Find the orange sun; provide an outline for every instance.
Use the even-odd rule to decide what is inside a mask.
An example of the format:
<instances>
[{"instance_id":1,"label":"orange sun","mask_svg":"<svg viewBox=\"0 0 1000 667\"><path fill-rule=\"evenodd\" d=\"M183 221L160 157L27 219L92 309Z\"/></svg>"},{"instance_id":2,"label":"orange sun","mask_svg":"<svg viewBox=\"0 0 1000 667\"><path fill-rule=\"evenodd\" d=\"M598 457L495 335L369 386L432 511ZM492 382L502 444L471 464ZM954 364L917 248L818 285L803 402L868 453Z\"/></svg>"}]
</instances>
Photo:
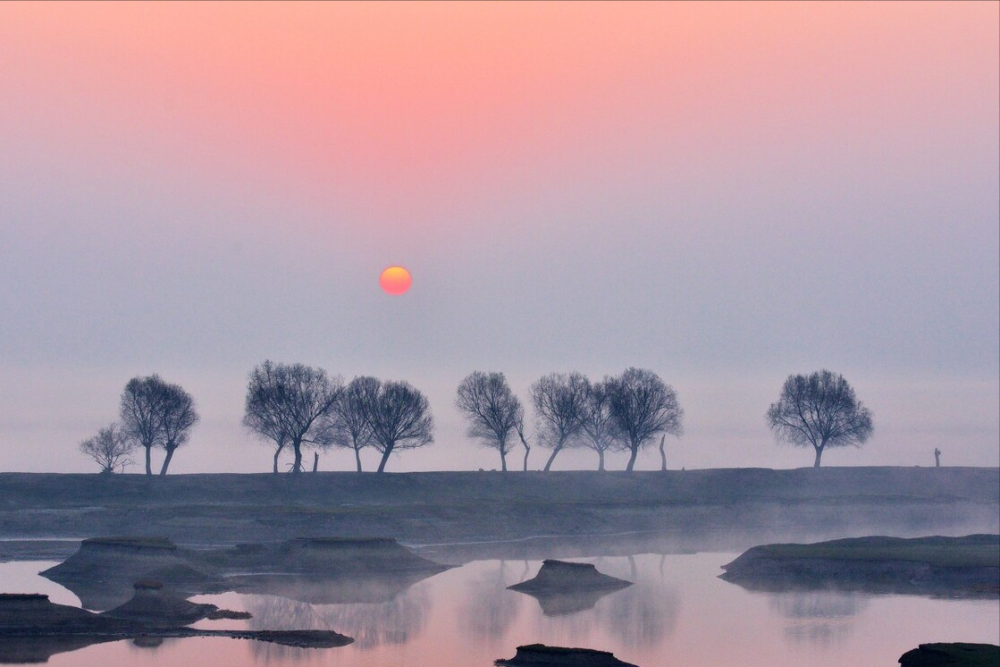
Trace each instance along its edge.
<instances>
[{"instance_id":1,"label":"orange sun","mask_svg":"<svg viewBox=\"0 0 1000 667\"><path fill-rule=\"evenodd\" d=\"M387 293L391 295L401 295L408 291L412 282L412 278L408 270L400 266L390 266L382 271L379 280L380 287Z\"/></svg>"}]
</instances>

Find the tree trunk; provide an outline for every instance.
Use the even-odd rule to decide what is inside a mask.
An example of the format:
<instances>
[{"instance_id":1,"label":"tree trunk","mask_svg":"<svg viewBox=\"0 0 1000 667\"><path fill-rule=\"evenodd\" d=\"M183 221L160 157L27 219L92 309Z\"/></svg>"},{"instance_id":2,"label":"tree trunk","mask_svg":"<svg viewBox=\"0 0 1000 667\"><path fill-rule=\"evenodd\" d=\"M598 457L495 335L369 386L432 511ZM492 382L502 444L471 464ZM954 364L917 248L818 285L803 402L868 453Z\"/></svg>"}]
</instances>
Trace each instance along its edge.
<instances>
[{"instance_id":1,"label":"tree trunk","mask_svg":"<svg viewBox=\"0 0 1000 667\"><path fill-rule=\"evenodd\" d=\"M177 447L167 447L166 450L166 456L162 465L161 470L159 474L162 476L166 474L174 452Z\"/></svg>"},{"instance_id":2,"label":"tree trunk","mask_svg":"<svg viewBox=\"0 0 1000 667\"><path fill-rule=\"evenodd\" d=\"M151 445L149 446L145 446L145 467L147 475L152 475L151 468Z\"/></svg>"},{"instance_id":3,"label":"tree trunk","mask_svg":"<svg viewBox=\"0 0 1000 667\"><path fill-rule=\"evenodd\" d=\"M528 468L528 459L530 452L530 447L527 442L520 430L518 432L519 438L523 445L525 450L524 458L523 463L523 471L527 472Z\"/></svg>"},{"instance_id":4,"label":"tree trunk","mask_svg":"<svg viewBox=\"0 0 1000 667\"><path fill-rule=\"evenodd\" d=\"M393 448L393 444L386 447L376 472L383 473L388 460Z\"/></svg>"},{"instance_id":5,"label":"tree trunk","mask_svg":"<svg viewBox=\"0 0 1000 667\"><path fill-rule=\"evenodd\" d=\"M501 456L502 467L501 469L503 472L507 472L506 455L506 453L502 448L500 452Z\"/></svg>"},{"instance_id":6,"label":"tree trunk","mask_svg":"<svg viewBox=\"0 0 1000 667\"><path fill-rule=\"evenodd\" d=\"M273 473L277 474L279 471L278 464L279 458L282 448L277 448L273 458Z\"/></svg>"},{"instance_id":7,"label":"tree trunk","mask_svg":"<svg viewBox=\"0 0 1000 667\"><path fill-rule=\"evenodd\" d=\"M545 465L543 469L544 471L548 472L556 456L562 448L562 444L558 444L554 449L551 455Z\"/></svg>"},{"instance_id":8,"label":"tree trunk","mask_svg":"<svg viewBox=\"0 0 1000 667\"><path fill-rule=\"evenodd\" d=\"M314 460L313 465L312 472L317 472L318 468L319 454L318 452L314 452Z\"/></svg>"},{"instance_id":9,"label":"tree trunk","mask_svg":"<svg viewBox=\"0 0 1000 667\"><path fill-rule=\"evenodd\" d=\"M294 462L291 472L295 474L302 472L302 461L301 442L297 441L293 441Z\"/></svg>"},{"instance_id":10,"label":"tree trunk","mask_svg":"<svg viewBox=\"0 0 1000 667\"><path fill-rule=\"evenodd\" d=\"M599 466L598 471L605 471L605 461L604 450L597 450L599 457Z\"/></svg>"},{"instance_id":11,"label":"tree trunk","mask_svg":"<svg viewBox=\"0 0 1000 667\"><path fill-rule=\"evenodd\" d=\"M814 468L819 468L821 464L821 458L823 450L822 446L821 447L816 448L816 454L814 464Z\"/></svg>"},{"instance_id":12,"label":"tree trunk","mask_svg":"<svg viewBox=\"0 0 1000 667\"><path fill-rule=\"evenodd\" d=\"M627 472L632 472L634 467L635 462L637 457L638 449L638 445L630 447L631 454L626 469Z\"/></svg>"},{"instance_id":13,"label":"tree trunk","mask_svg":"<svg viewBox=\"0 0 1000 667\"><path fill-rule=\"evenodd\" d=\"M360 457L360 451L359 447L354 449L356 458L356 466L357 472L362 472L362 465Z\"/></svg>"},{"instance_id":14,"label":"tree trunk","mask_svg":"<svg viewBox=\"0 0 1000 667\"><path fill-rule=\"evenodd\" d=\"M664 446L665 435L663 435L659 444L659 450L661 458L661 471L667 471L667 465Z\"/></svg>"}]
</instances>

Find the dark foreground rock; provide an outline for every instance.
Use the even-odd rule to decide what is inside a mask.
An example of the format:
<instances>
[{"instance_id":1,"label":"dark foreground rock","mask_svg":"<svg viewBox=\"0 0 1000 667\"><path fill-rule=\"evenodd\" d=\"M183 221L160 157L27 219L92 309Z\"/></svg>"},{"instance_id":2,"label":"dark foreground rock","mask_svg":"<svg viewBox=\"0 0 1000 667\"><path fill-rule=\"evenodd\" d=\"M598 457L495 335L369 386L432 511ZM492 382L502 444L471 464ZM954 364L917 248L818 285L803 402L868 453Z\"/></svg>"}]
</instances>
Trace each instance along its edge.
<instances>
[{"instance_id":1,"label":"dark foreground rock","mask_svg":"<svg viewBox=\"0 0 1000 667\"><path fill-rule=\"evenodd\" d=\"M162 583L143 579L134 585L135 593L132 599L122 605L104 613L103 617L120 619L146 627L155 628L186 626L207 618L228 618L233 612L219 609L216 605L193 603L178 595L163 590Z\"/></svg>"},{"instance_id":2,"label":"dark foreground rock","mask_svg":"<svg viewBox=\"0 0 1000 667\"><path fill-rule=\"evenodd\" d=\"M535 578L507 587L512 590L528 594L536 598L546 616L566 615L592 608L601 597L613 592L632 585L632 583L598 572L593 564L567 562L550 559L544 561Z\"/></svg>"},{"instance_id":3,"label":"dark foreground rock","mask_svg":"<svg viewBox=\"0 0 1000 667\"><path fill-rule=\"evenodd\" d=\"M618 660L612 653L584 648L573 648L555 647L538 644L517 647L515 658L496 660L494 664L498 667L639 667L635 665Z\"/></svg>"},{"instance_id":4,"label":"dark foreground rock","mask_svg":"<svg viewBox=\"0 0 1000 667\"><path fill-rule=\"evenodd\" d=\"M808 544L777 544L754 547L723 567L721 578L752 590L777 591L816 589L988 599L1000 596L1000 535L972 535L963 537L931 537L907 539L884 537L855 538Z\"/></svg>"},{"instance_id":5,"label":"dark foreground rock","mask_svg":"<svg viewBox=\"0 0 1000 667\"><path fill-rule=\"evenodd\" d=\"M134 638L140 645L154 646L165 638L198 637L225 637L269 642L302 648L330 648L351 644L354 639L331 631L281 631L203 630L184 627L185 622L203 619L213 610L218 610L214 605L198 605L169 595L163 596L155 587L142 587L132 601L110 612L95 613L74 607L52 603L46 595L32 594L0 595L0 664L43 662L56 653L76 650L93 644Z\"/></svg>"},{"instance_id":6,"label":"dark foreground rock","mask_svg":"<svg viewBox=\"0 0 1000 667\"><path fill-rule=\"evenodd\" d=\"M933 643L924 644L902 655L899 660L901 667L997 667L1000 663L1000 646L985 644L957 643Z\"/></svg>"}]
</instances>

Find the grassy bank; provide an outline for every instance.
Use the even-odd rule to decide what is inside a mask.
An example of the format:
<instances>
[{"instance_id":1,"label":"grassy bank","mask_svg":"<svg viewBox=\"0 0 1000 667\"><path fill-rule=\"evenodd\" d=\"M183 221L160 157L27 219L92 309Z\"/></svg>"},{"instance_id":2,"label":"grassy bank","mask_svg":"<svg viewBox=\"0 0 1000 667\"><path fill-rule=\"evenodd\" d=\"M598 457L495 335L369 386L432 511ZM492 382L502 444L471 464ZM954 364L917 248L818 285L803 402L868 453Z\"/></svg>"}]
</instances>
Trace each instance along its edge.
<instances>
[{"instance_id":1,"label":"grassy bank","mask_svg":"<svg viewBox=\"0 0 1000 667\"><path fill-rule=\"evenodd\" d=\"M0 538L85 537L108 535L163 535L178 543L210 544L287 539L302 536L385 536L413 544L529 540L545 536L622 535L670 535L674 549L741 549L764 542L803 541L868 534L915 535L997 532L1000 521L1000 470L993 468L862 468L726 469L657 472L494 472L376 473L230 474L172 475L164 477L0 473Z\"/></svg>"}]
</instances>

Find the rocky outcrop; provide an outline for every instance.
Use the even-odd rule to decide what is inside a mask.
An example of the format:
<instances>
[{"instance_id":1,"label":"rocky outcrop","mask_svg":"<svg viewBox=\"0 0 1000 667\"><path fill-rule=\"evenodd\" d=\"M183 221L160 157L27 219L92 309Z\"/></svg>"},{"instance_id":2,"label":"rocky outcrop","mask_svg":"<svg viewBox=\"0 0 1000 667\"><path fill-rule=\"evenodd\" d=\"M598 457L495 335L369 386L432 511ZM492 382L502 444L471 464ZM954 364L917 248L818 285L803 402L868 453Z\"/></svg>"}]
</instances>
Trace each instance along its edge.
<instances>
[{"instance_id":1,"label":"rocky outcrop","mask_svg":"<svg viewBox=\"0 0 1000 667\"><path fill-rule=\"evenodd\" d=\"M900 657L899 661L900 667L995 667L1000 664L1000 646L987 644L953 643L936 643L932 644L922 644L917 648L907 652Z\"/></svg>"},{"instance_id":2,"label":"rocky outcrop","mask_svg":"<svg viewBox=\"0 0 1000 667\"><path fill-rule=\"evenodd\" d=\"M62 563L39 574L66 587L76 594L86 609L107 610L127 602L132 596L134 582L146 579L160 581L168 585L170 589L186 595L220 592L224 590L219 579L204 566L194 552L179 548L165 537L103 537L83 540L78 551Z\"/></svg>"},{"instance_id":3,"label":"rocky outcrop","mask_svg":"<svg viewBox=\"0 0 1000 667\"><path fill-rule=\"evenodd\" d=\"M575 648L553 647L540 644L534 644L517 647L515 658L496 660L494 664L498 667L639 667L635 665L618 660L612 653L584 648Z\"/></svg>"},{"instance_id":4,"label":"rocky outcrop","mask_svg":"<svg viewBox=\"0 0 1000 667\"><path fill-rule=\"evenodd\" d=\"M155 581L144 580L134 583L135 594L132 599L120 606L106 612L101 616L119 619L147 627L157 628L186 626L215 615L220 611L216 605L193 603L180 596L163 590L163 584Z\"/></svg>"},{"instance_id":5,"label":"rocky outcrop","mask_svg":"<svg viewBox=\"0 0 1000 667\"><path fill-rule=\"evenodd\" d=\"M544 561L537 575L532 579L508 587L509 589L528 594L536 598L546 616L566 615L593 608L600 598L613 592L632 585L632 583L598 572L593 564L568 562L550 559Z\"/></svg>"},{"instance_id":6,"label":"rocky outcrop","mask_svg":"<svg viewBox=\"0 0 1000 667\"><path fill-rule=\"evenodd\" d=\"M821 589L971 598L996 598L1000 593L1000 535L974 535L963 537L934 537L909 539L878 537L855 538L808 544L779 544L754 547L723 567L722 579L752 590L776 591Z\"/></svg>"},{"instance_id":7,"label":"rocky outcrop","mask_svg":"<svg viewBox=\"0 0 1000 667\"><path fill-rule=\"evenodd\" d=\"M532 579L507 587L512 590L528 593L569 592L604 590L617 590L632 585L630 582L598 572L593 564L569 562L550 559L544 561L537 575Z\"/></svg>"},{"instance_id":8,"label":"rocky outcrop","mask_svg":"<svg viewBox=\"0 0 1000 667\"><path fill-rule=\"evenodd\" d=\"M141 580L156 580L183 596L231 591L245 593L272 594L313 603L378 602L388 600L415 582L449 568L417 556L391 539L300 538L272 544L245 544L232 548L199 551L181 548L164 538L111 537L84 540L77 552L63 563L40 573L74 592L86 609L106 610L125 604L133 596L133 582Z\"/></svg>"}]
</instances>

